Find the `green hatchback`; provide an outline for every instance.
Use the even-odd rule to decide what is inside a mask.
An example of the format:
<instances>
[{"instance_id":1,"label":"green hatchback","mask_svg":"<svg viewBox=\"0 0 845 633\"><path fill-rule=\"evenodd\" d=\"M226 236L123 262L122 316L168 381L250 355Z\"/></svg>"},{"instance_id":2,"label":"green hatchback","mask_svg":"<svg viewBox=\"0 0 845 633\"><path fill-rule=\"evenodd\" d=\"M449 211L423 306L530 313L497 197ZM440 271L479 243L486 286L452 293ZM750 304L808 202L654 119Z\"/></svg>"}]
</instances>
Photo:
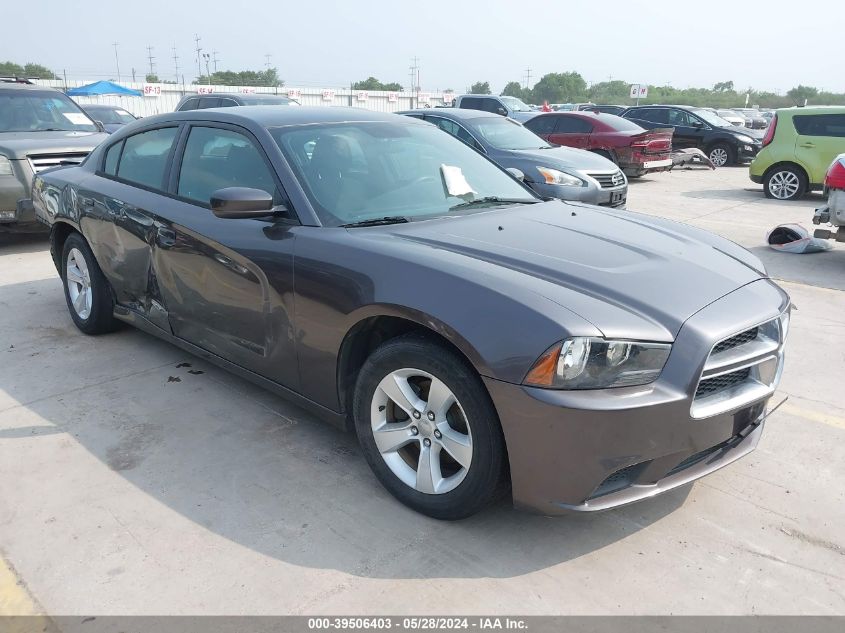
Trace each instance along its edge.
<instances>
[{"instance_id":1,"label":"green hatchback","mask_svg":"<svg viewBox=\"0 0 845 633\"><path fill-rule=\"evenodd\" d=\"M762 142L762 148L750 165L750 180L763 185L766 197L784 200L798 199L808 191L822 189L826 171L835 157L845 151L845 107L839 106L802 107L777 110L768 127Z\"/></svg>"}]
</instances>

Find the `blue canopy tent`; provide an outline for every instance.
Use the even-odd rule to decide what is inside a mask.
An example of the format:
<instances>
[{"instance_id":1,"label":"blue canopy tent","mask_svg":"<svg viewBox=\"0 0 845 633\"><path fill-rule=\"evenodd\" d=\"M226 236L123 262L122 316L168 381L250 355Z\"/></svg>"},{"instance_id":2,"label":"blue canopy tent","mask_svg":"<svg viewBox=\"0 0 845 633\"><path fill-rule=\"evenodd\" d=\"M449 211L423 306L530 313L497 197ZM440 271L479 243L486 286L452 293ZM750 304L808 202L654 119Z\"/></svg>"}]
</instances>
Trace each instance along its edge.
<instances>
[{"instance_id":1,"label":"blue canopy tent","mask_svg":"<svg viewBox=\"0 0 845 633\"><path fill-rule=\"evenodd\" d=\"M109 81L97 81L97 82L83 86L67 90L66 94L69 96L87 96L110 95L144 96L140 90L130 89Z\"/></svg>"}]
</instances>

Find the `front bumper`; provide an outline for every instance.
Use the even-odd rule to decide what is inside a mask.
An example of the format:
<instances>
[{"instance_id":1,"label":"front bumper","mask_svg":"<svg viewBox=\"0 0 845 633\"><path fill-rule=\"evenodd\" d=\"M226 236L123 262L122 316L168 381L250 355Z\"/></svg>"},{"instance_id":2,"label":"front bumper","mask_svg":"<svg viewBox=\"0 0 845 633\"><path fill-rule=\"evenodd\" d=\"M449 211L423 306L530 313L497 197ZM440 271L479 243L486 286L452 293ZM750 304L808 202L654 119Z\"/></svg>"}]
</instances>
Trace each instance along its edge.
<instances>
[{"instance_id":1,"label":"front bumper","mask_svg":"<svg viewBox=\"0 0 845 633\"><path fill-rule=\"evenodd\" d=\"M656 383L639 387L575 391L549 390L507 383L485 377L485 383L499 414L506 440L515 505L548 515L605 510L647 498L690 482L727 465L752 451L759 442L766 405L774 388L750 401L744 401L707 417L693 417L693 398L710 349L720 340L778 316L790 305L788 295L767 279L743 287L700 311L680 329L665 369Z\"/></svg>"},{"instance_id":2,"label":"front bumper","mask_svg":"<svg viewBox=\"0 0 845 633\"><path fill-rule=\"evenodd\" d=\"M590 181L586 187L576 187L557 185L550 185L543 183L527 183L539 196L556 198L567 201L577 201L595 205L616 208L625 208L627 197L627 184L611 189L605 189Z\"/></svg>"},{"instance_id":3,"label":"front bumper","mask_svg":"<svg viewBox=\"0 0 845 633\"><path fill-rule=\"evenodd\" d=\"M741 162L750 162L755 158L761 149L761 145L758 143L752 144L738 143L737 152L737 159Z\"/></svg>"},{"instance_id":4,"label":"front bumper","mask_svg":"<svg viewBox=\"0 0 845 633\"><path fill-rule=\"evenodd\" d=\"M7 230L40 230L45 227L37 222L34 209L29 198L29 189L31 185L33 175L26 161L20 160L11 160L13 175L0 176L0 231Z\"/></svg>"}]
</instances>

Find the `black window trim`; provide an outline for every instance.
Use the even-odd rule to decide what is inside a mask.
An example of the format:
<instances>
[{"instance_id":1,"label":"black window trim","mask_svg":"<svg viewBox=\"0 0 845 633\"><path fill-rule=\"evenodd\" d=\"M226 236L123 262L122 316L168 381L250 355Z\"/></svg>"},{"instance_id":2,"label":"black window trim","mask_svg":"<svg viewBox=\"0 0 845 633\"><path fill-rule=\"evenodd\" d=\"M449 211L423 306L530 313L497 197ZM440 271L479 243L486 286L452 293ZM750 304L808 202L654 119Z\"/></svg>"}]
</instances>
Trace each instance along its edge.
<instances>
[{"instance_id":1,"label":"black window trim","mask_svg":"<svg viewBox=\"0 0 845 633\"><path fill-rule=\"evenodd\" d=\"M288 211L288 216L275 216L275 221L299 225L303 225L298 212L293 206L290 196L284 186L263 145L251 131L239 125L217 121L192 120L183 122L183 129L177 140L170 167L168 182L168 196L178 201L210 211L210 204L197 201L193 199L178 195L178 186L182 163L190 132L194 127L206 127L222 129L241 134L249 139L257 148L262 159L267 167L274 182L283 199L283 205ZM268 215L273 215L271 211Z\"/></svg>"},{"instance_id":2,"label":"black window trim","mask_svg":"<svg viewBox=\"0 0 845 633\"><path fill-rule=\"evenodd\" d=\"M116 182L162 195L169 195L170 172L173 162L173 157L185 124L171 121L167 123L160 123L134 132L117 140L104 148L95 173L96 175ZM170 150L166 161L162 179L162 187L155 188L145 184L135 182L118 176L119 169L122 159L126 140L135 136L149 132L173 127L177 130L175 140ZM111 175L105 172L105 159L110 149L118 144L122 144L115 174Z\"/></svg>"}]
</instances>

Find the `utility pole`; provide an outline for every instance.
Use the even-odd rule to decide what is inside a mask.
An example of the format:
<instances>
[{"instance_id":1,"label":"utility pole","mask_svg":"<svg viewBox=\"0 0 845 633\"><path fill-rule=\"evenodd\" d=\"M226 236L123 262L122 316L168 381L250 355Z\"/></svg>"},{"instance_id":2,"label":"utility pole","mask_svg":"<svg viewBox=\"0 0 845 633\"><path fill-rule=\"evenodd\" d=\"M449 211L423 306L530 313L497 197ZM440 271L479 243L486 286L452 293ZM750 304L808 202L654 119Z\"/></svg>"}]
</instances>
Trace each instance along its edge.
<instances>
[{"instance_id":1,"label":"utility pole","mask_svg":"<svg viewBox=\"0 0 845 633\"><path fill-rule=\"evenodd\" d=\"M119 62L118 53L118 49L119 43L115 42L111 45L114 47L117 75L117 82L119 83L121 79L120 76Z\"/></svg>"},{"instance_id":2,"label":"utility pole","mask_svg":"<svg viewBox=\"0 0 845 633\"><path fill-rule=\"evenodd\" d=\"M419 58L415 56L412 59L412 64L409 69L410 73L412 102L411 107L415 107L414 102L418 101L419 79L419 73L420 69L419 64Z\"/></svg>"},{"instance_id":3,"label":"utility pole","mask_svg":"<svg viewBox=\"0 0 845 633\"><path fill-rule=\"evenodd\" d=\"M265 59L265 67L268 71L269 70L271 66L271 60L272 54L269 54L269 53L264 55Z\"/></svg>"},{"instance_id":4,"label":"utility pole","mask_svg":"<svg viewBox=\"0 0 845 633\"><path fill-rule=\"evenodd\" d=\"M214 72L217 73L218 69L217 65L220 60L219 59L217 55L218 55L218 51L214 50L212 53L212 61L214 68Z\"/></svg>"},{"instance_id":5,"label":"utility pole","mask_svg":"<svg viewBox=\"0 0 845 633\"><path fill-rule=\"evenodd\" d=\"M195 33L195 46L198 75L198 79L202 75L201 68L201 57L200 57L202 49L200 45L201 38Z\"/></svg>"},{"instance_id":6,"label":"utility pole","mask_svg":"<svg viewBox=\"0 0 845 633\"><path fill-rule=\"evenodd\" d=\"M525 70L526 75L525 86L526 89L530 88L531 72L532 69L530 67Z\"/></svg>"},{"instance_id":7,"label":"utility pole","mask_svg":"<svg viewBox=\"0 0 845 633\"><path fill-rule=\"evenodd\" d=\"M134 67L132 67L131 70L132 75L132 79L133 83L136 82L136 71Z\"/></svg>"},{"instance_id":8,"label":"utility pole","mask_svg":"<svg viewBox=\"0 0 845 633\"><path fill-rule=\"evenodd\" d=\"M149 67L149 74L154 76L155 72L154 67L155 66L154 61L155 57L152 55L153 47L151 46L147 46Z\"/></svg>"},{"instance_id":9,"label":"utility pole","mask_svg":"<svg viewBox=\"0 0 845 633\"><path fill-rule=\"evenodd\" d=\"M173 52L173 56L175 72L175 79L178 85L179 81L179 64L178 62L179 58L178 56L175 41L172 48Z\"/></svg>"},{"instance_id":10,"label":"utility pole","mask_svg":"<svg viewBox=\"0 0 845 633\"><path fill-rule=\"evenodd\" d=\"M209 68L209 64L211 55L208 53L202 53L202 56L205 62L206 70L206 76L208 77L209 83L209 84L213 84Z\"/></svg>"}]
</instances>

